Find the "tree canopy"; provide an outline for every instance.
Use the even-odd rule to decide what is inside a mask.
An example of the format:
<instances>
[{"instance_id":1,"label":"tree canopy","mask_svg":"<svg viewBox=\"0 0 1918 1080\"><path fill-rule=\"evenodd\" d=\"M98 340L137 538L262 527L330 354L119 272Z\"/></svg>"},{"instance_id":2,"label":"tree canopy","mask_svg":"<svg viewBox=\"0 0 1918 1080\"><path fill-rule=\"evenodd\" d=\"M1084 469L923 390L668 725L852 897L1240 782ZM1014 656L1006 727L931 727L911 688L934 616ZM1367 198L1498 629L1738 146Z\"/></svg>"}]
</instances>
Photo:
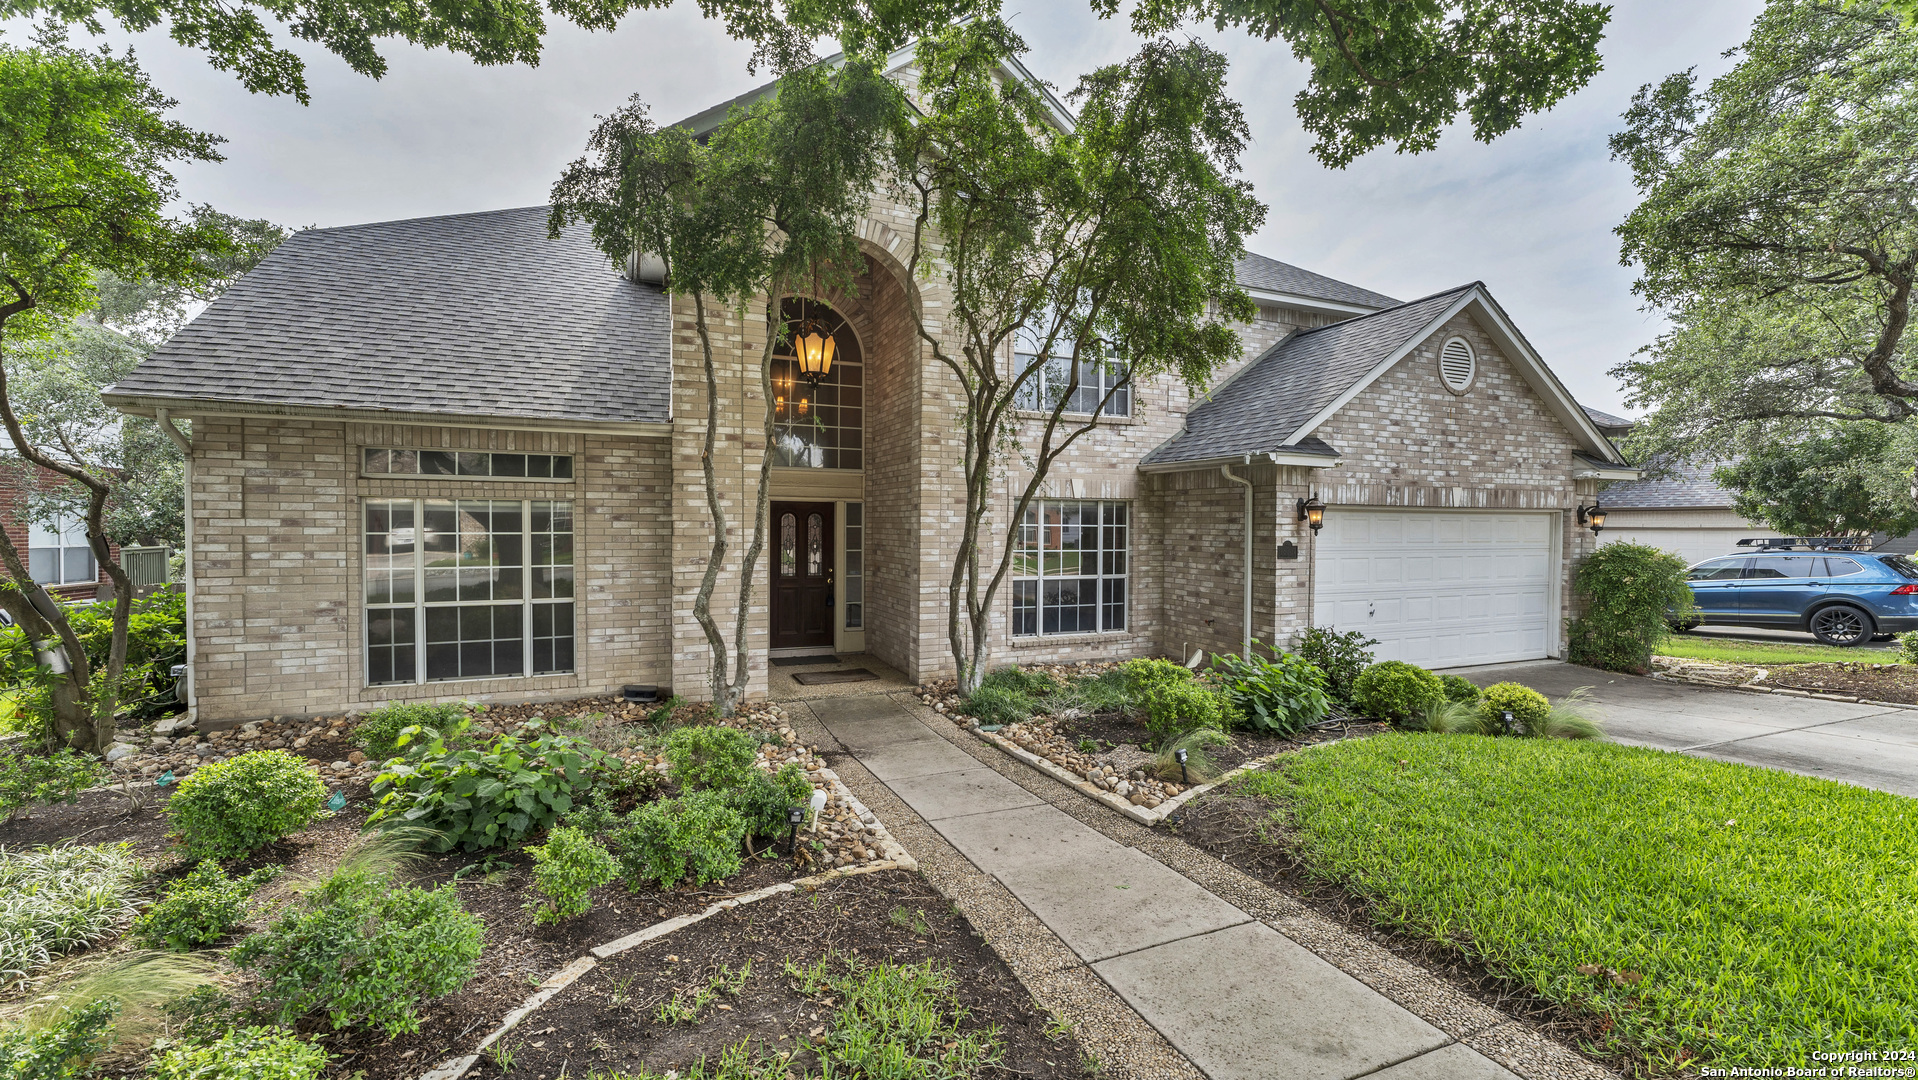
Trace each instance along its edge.
<instances>
[{"instance_id":1,"label":"tree canopy","mask_svg":"<svg viewBox=\"0 0 1918 1080\"><path fill-rule=\"evenodd\" d=\"M1866 536L1878 532L1900 537L1918 528L1918 506L1908 485L1897 481L1897 471L1886 464L1899 451L1892 429L1883 424L1855 423L1843 425L1826 425L1795 440L1753 450L1736 463L1718 468L1713 479L1734 493L1734 511L1748 520L1759 521L1775 531L1794 536Z\"/></svg>"},{"instance_id":2,"label":"tree canopy","mask_svg":"<svg viewBox=\"0 0 1918 1080\"><path fill-rule=\"evenodd\" d=\"M1652 410L1632 438L1637 451L1724 458L1819 430L1812 420L1902 422L1918 414L1918 382L1908 325L1918 254L1918 37L1880 3L1845 4L1836 0L1772 0L1756 23L1735 67L1702 90L1689 70L1640 89L1611 148L1629 164L1644 200L1618 228L1625 263L1639 267L1636 290L1673 328L1616 370L1633 401Z\"/></svg>"},{"instance_id":3,"label":"tree canopy","mask_svg":"<svg viewBox=\"0 0 1918 1080\"><path fill-rule=\"evenodd\" d=\"M1224 57L1196 41L1151 40L1129 60L1087 74L1069 97L1080 111L1076 123L1063 124L1034 85L998 76L1004 62L1024 49L1022 41L998 20L979 20L933 34L920 42L917 110L898 125L897 194L916 212L913 241L904 258L911 283L937 283L946 294L931 312L917 294L908 303L924 346L954 377L966 398L962 426L966 508L948 587L949 642L966 692L986 671L994 597L1006 576L1024 513L1044 488L1051 464L1100 423L1107 402L1131 382L1170 372L1197 386L1242 353L1232 322L1251 318L1252 304L1235 279L1244 238L1261 224L1265 211L1237 173L1247 130L1241 109L1226 93ZM996 545L984 531L998 476L1015 464L1025 472ZM1102 399L1090 407L1073 403L1084 376L1101 370ZM1045 396L1035 392L1047 370L1059 373Z\"/></svg>"}]
</instances>

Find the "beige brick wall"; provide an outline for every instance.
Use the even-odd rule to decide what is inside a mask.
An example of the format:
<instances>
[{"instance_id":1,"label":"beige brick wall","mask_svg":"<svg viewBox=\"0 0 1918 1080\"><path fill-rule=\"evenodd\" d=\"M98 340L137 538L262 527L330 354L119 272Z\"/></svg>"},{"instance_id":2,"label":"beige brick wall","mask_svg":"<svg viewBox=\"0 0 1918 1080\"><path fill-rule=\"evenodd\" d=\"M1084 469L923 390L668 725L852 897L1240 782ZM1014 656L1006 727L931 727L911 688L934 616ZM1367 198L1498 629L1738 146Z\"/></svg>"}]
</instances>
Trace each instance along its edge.
<instances>
[{"instance_id":1,"label":"beige brick wall","mask_svg":"<svg viewBox=\"0 0 1918 1080\"><path fill-rule=\"evenodd\" d=\"M196 687L198 716L215 721L275 714L321 714L403 699L519 700L606 692L628 682L664 683L669 579L667 571L667 474L664 440L500 430L349 424L277 419L200 417L194 425ZM573 500L576 512L576 674L373 687L365 686L360 505L364 498L549 498ZM576 477L570 482L378 478L360 476L360 450L368 445L572 453Z\"/></svg>"}]
</instances>

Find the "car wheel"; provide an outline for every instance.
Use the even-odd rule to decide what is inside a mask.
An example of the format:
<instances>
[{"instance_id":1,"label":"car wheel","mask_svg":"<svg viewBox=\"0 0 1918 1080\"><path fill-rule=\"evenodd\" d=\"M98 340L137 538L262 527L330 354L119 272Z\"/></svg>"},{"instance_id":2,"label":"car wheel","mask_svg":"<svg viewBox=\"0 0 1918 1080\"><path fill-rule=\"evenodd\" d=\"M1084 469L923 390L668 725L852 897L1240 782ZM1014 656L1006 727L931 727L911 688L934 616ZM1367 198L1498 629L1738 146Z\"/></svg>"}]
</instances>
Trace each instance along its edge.
<instances>
[{"instance_id":1,"label":"car wheel","mask_svg":"<svg viewBox=\"0 0 1918 1080\"><path fill-rule=\"evenodd\" d=\"M1875 631L1871 618L1866 612L1851 606L1839 604L1820 609L1811 616L1808 630L1823 644L1842 647L1856 647L1870 640Z\"/></svg>"}]
</instances>

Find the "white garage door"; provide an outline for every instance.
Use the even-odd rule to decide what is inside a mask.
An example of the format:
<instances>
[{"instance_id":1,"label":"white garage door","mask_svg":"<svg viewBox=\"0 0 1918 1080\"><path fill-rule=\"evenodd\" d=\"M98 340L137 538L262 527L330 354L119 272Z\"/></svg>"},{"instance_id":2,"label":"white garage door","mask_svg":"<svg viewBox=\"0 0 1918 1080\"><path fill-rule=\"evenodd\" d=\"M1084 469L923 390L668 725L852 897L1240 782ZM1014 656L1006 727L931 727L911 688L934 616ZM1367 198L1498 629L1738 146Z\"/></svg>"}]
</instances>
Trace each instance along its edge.
<instances>
[{"instance_id":1,"label":"white garage door","mask_svg":"<svg viewBox=\"0 0 1918 1080\"><path fill-rule=\"evenodd\" d=\"M1374 650L1378 660L1396 659L1435 668L1542 658L1552 651L1555 599L1554 514L1371 510L1329 509L1316 548L1314 624L1344 631L1360 630L1381 642Z\"/></svg>"}]
</instances>

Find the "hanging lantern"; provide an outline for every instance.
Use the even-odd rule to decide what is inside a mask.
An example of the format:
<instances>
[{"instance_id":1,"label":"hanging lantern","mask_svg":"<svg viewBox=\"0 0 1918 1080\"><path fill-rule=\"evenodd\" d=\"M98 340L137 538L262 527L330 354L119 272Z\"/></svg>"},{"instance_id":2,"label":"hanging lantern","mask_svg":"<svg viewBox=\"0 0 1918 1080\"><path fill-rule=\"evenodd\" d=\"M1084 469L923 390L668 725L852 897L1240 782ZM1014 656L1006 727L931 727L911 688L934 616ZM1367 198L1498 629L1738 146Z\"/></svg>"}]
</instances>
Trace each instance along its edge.
<instances>
[{"instance_id":1,"label":"hanging lantern","mask_svg":"<svg viewBox=\"0 0 1918 1080\"><path fill-rule=\"evenodd\" d=\"M821 380L829 374L835 353L835 341L832 333L817 319L809 317L801 323L794 333L793 342L801 376L816 390Z\"/></svg>"}]
</instances>

